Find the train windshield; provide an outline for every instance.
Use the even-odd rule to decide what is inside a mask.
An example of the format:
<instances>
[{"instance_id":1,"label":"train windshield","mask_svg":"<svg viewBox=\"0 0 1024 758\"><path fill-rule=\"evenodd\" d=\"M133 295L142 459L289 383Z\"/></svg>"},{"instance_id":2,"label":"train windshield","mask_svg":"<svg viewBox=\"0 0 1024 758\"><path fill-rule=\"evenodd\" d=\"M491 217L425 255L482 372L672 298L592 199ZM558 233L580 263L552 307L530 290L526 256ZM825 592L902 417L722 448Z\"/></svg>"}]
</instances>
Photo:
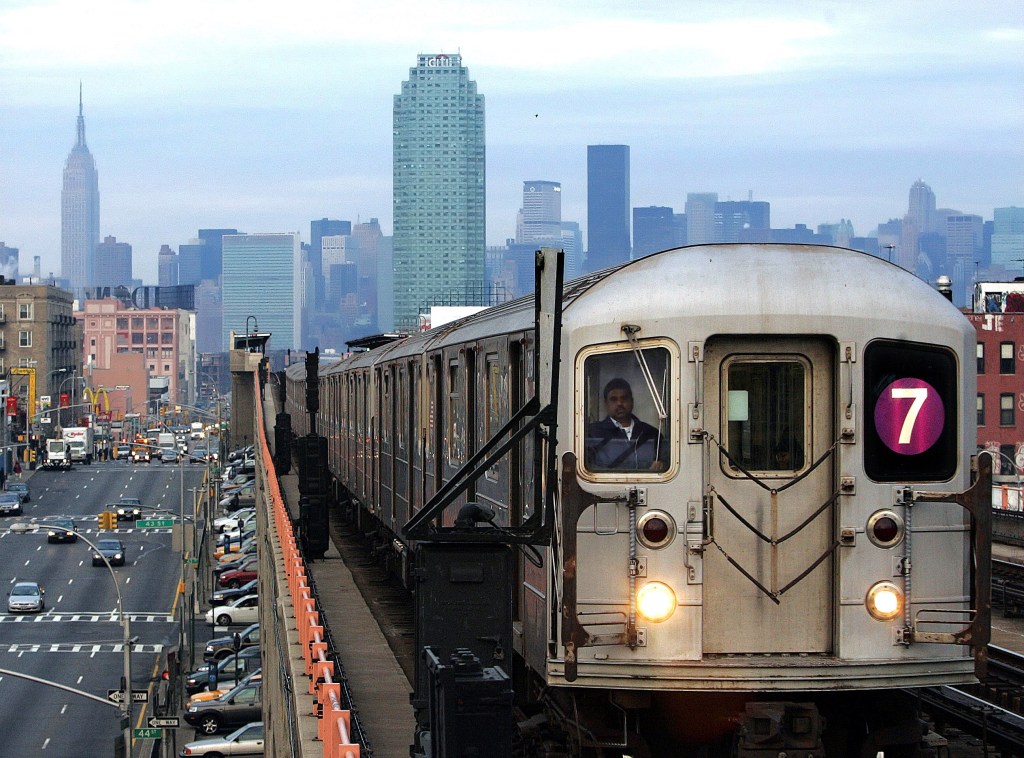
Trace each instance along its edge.
<instances>
[{"instance_id":1,"label":"train windshield","mask_svg":"<svg viewBox=\"0 0 1024 758\"><path fill-rule=\"evenodd\" d=\"M671 363L669 351L664 347L619 351L589 356L584 363L584 393L587 423L584 457L585 468L593 472L660 473L668 470L671 462L668 434L671 423L669 404L665 401L670 395Z\"/></svg>"}]
</instances>

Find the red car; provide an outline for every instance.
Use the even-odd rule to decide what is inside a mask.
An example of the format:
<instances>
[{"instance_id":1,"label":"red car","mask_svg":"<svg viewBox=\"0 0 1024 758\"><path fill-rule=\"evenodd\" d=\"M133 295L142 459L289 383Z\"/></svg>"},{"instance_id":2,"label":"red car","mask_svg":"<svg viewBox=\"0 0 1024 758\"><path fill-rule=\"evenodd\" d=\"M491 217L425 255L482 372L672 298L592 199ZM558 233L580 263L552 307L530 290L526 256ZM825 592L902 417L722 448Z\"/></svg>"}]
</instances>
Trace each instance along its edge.
<instances>
[{"instance_id":1,"label":"red car","mask_svg":"<svg viewBox=\"0 0 1024 758\"><path fill-rule=\"evenodd\" d=\"M258 577L258 574L255 563L250 566L225 572L219 578L218 582L221 587L230 588L237 588Z\"/></svg>"}]
</instances>

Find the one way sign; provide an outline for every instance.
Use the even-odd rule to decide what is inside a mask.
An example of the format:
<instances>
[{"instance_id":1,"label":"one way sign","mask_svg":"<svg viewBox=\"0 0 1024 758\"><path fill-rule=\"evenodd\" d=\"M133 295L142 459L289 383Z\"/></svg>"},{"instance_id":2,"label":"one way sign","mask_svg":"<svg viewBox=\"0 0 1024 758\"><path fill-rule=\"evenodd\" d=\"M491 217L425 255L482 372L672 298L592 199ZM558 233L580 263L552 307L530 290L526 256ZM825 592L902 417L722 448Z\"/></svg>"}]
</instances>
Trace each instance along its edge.
<instances>
[{"instance_id":1,"label":"one way sign","mask_svg":"<svg viewBox=\"0 0 1024 758\"><path fill-rule=\"evenodd\" d=\"M107 690L107 699L114 703L123 703L125 699L125 694L123 690ZM133 702L149 703L149 698L148 691L144 690L132 690L131 695Z\"/></svg>"},{"instance_id":2,"label":"one way sign","mask_svg":"<svg viewBox=\"0 0 1024 758\"><path fill-rule=\"evenodd\" d=\"M180 728L180 719L176 717L161 718L159 717L153 717L148 720L148 726L154 728Z\"/></svg>"}]
</instances>

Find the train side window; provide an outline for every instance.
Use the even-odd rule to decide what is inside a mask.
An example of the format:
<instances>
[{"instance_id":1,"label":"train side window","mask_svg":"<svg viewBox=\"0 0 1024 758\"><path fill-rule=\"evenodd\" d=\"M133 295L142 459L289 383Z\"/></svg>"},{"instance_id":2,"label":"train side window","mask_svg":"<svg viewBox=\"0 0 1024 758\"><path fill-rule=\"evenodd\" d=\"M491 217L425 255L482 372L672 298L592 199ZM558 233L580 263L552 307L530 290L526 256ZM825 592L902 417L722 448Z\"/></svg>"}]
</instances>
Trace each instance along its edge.
<instances>
[{"instance_id":1,"label":"train side window","mask_svg":"<svg viewBox=\"0 0 1024 758\"><path fill-rule=\"evenodd\" d=\"M661 346L640 350L652 383L644 376L643 364L631 350L596 354L585 358L583 370L585 417L584 467L591 472L642 473L663 476L671 466L671 453L669 431L672 427L671 410L671 360L669 351Z\"/></svg>"},{"instance_id":2,"label":"train side window","mask_svg":"<svg viewBox=\"0 0 1024 758\"><path fill-rule=\"evenodd\" d=\"M462 396L460 378L459 364L457 360L449 361L448 370L448 402L445 409L447 416L447 458L449 463L455 465L460 464L463 459L463 443L462 420L459 413L465 413L465 407L461 401Z\"/></svg>"},{"instance_id":3,"label":"train side window","mask_svg":"<svg viewBox=\"0 0 1024 758\"><path fill-rule=\"evenodd\" d=\"M809 367L802 361L786 355L785 359L736 359L727 364L723 416L728 420L725 443L730 459L727 464L734 471L741 469L754 472L778 472L791 475L805 466L807 444L805 407L809 396Z\"/></svg>"},{"instance_id":4,"label":"train side window","mask_svg":"<svg viewBox=\"0 0 1024 758\"><path fill-rule=\"evenodd\" d=\"M486 409L483 414L483 441L487 441L502 427L502 394L504 387L502 379L502 367L497 353L487 353L486 358L486 368L484 376ZM499 473L499 464L497 462L486 471L487 478L493 481L497 481Z\"/></svg>"},{"instance_id":5,"label":"train side window","mask_svg":"<svg viewBox=\"0 0 1024 758\"><path fill-rule=\"evenodd\" d=\"M959 396L957 357L948 349L916 343L879 340L866 345L864 361L865 394L864 403L864 438L865 472L872 480L881 482L946 481L956 473L958 464Z\"/></svg>"}]
</instances>

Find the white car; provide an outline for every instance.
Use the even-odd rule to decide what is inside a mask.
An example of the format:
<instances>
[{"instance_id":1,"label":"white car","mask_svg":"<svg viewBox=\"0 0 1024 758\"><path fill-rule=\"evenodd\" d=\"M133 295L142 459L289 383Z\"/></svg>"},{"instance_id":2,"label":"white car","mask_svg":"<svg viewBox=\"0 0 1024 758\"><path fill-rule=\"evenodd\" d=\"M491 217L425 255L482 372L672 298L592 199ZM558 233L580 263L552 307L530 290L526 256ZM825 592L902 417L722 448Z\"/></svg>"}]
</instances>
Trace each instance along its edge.
<instances>
[{"instance_id":1,"label":"white car","mask_svg":"<svg viewBox=\"0 0 1024 758\"><path fill-rule=\"evenodd\" d=\"M237 530L239 520L245 522L255 517L255 507L248 507L236 511L230 515L216 518L213 523L213 528L214 532L219 533L232 530Z\"/></svg>"},{"instance_id":2,"label":"white car","mask_svg":"<svg viewBox=\"0 0 1024 758\"><path fill-rule=\"evenodd\" d=\"M8 603L8 613L29 612L42 612L45 607L44 595L45 591L35 582L26 581L16 583L9 592Z\"/></svg>"},{"instance_id":3,"label":"white car","mask_svg":"<svg viewBox=\"0 0 1024 758\"><path fill-rule=\"evenodd\" d=\"M229 605L215 607L209 610L206 615L207 624L225 626L236 624L251 624L259 621L258 606L259 597L256 593L239 598Z\"/></svg>"}]
</instances>

